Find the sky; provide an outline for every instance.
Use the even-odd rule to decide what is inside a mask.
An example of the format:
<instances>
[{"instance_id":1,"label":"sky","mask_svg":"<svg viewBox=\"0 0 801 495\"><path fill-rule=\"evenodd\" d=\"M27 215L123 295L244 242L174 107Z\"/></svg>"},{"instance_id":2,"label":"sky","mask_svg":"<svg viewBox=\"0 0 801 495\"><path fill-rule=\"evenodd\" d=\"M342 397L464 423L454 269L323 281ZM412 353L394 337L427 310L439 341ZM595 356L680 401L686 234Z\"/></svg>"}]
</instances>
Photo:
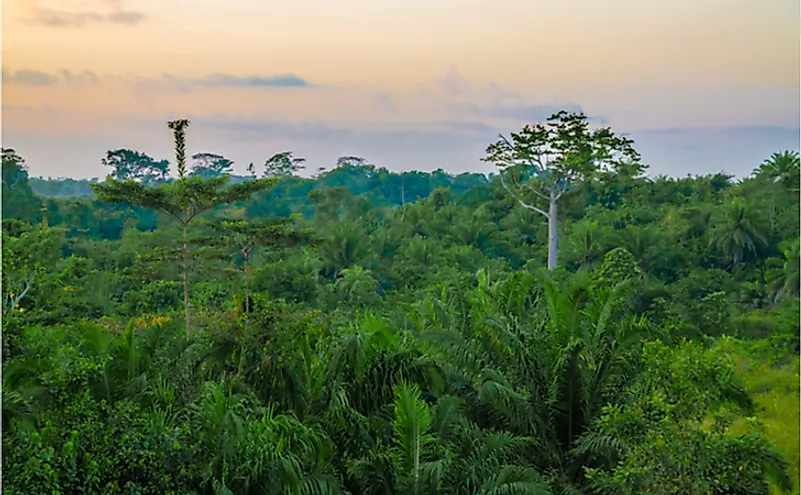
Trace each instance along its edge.
<instances>
[{"instance_id":1,"label":"sky","mask_svg":"<svg viewBox=\"0 0 801 495\"><path fill-rule=\"evenodd\" d=\"M333 166L340 155L356 155L394 171L443 169L451 173L492 171L492 166L481 161L485 148L499 136L541 121L557 110L581 111L596 121L632 138L651 175L679 176L724 172L743 178L773 152L799 148L800 9L798 0L436 0L297 0L293 2L196 0L2 0L2 147L16 149L26 160L32 177L103 177L110 171L100 163L107 149L139 149L157 159L173 159L172 136L167 120L189 117L188 152L215 152L233 159L240 174L251 161L259 168L269 156L286 150L307 159L308 170Z\"/></svg>"}]
</instances>

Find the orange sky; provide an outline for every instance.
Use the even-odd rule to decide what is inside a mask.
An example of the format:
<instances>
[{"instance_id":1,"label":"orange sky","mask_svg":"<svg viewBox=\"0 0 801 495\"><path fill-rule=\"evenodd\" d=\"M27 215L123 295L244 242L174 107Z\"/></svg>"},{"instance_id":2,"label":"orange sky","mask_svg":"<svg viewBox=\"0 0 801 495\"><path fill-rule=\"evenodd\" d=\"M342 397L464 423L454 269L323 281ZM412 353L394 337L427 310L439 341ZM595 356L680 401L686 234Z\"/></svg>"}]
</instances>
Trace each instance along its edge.
<instances>
[{"instance_id":1,"label":"orange sky","mask_svg":"<svg viewBox=\"0 0 801 495\"><path fill-rule=\"evenodd\" d=\"M168 118L191 116L195 151L225 152L244 168L248 161L258 162L287 147L326 167L340 154L370 154L366 158L394 169L484 170L477 160L498 131L509 132L560 107L580 108L642 142L644 157L657 173L680 174L701 169L747 172L777 148L798 147L799 104L799 9L798 1L580 0L466 0L410 1L304 0L296 2L173 0L9 0L3 1L3 146L16 148L28 160L32 175L103 176L100 158L108 148L134 147L160 157L169 157L170 135L163 123ZM674 136L681 131L685 145Z\"/></svg>"}]
</instances>

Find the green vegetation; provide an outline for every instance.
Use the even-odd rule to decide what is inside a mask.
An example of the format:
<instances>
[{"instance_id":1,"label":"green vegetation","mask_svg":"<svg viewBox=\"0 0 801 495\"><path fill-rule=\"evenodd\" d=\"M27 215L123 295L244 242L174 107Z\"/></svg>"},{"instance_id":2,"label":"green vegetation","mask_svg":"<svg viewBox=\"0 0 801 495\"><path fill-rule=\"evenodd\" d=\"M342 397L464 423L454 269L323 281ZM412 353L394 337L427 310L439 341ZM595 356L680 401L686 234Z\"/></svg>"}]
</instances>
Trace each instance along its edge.
<instances>
[{"instance_id":1,"label":"green vegetation","mask_svg":"<svg viewBox=\"0 0 801 495\"><path fill-rule=\"evenodd\" d=\"M606 129L590 130L584 115L563 113L488 146L486 160L501 166L502 175L390 172L358 157L342 157L334 168L308 180L295 175L305 161L286 151L267 158L259 179L252 163L247 177L230 176L231 161L210 151L193 155L195 167L187 166L183 135L189 121L170 122L176 141L176 178L169 178L169 163L132 150L110 150L102 162L113 169L106 181L30 180L23 158L13 150L3 149L2 309L3 313L3 488L7 493L296 494L742 494L799 493L799 154L776 153L741 182L722 174L691 178L646 178L634 143Z\"/></svg>"}]
</instances>

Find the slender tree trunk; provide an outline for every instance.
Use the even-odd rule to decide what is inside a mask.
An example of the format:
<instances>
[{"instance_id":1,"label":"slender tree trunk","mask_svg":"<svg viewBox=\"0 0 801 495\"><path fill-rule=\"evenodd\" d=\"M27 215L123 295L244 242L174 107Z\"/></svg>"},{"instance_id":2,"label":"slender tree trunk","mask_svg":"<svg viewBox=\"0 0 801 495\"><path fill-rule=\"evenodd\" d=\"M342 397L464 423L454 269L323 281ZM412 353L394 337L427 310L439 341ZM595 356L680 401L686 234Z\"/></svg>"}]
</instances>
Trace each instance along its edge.
<instances>
[{"instance_id":1,"label":"slender tree trunk","mask_svg":"<svg viewBox=\"0 0 801 495\"><path fill-rule=\"evenodd\" d=\"M190 314L189 291L188 260L187 224L183 224L183 281L184 297L185 313L186 331L188 336L191 332L190 327Z\"/></svg>"},{"instance_id":2,"label":"slender tree trunk","mask_svg":"<svg viewBox=\"0 0 801 495\"><path fill-rule=\"evenodd\" d=\"M249 252L244 252L244 260L245 294L245 319L246 329L249 325L250 302L249 269Z\"/></svg>"},{"instance_id":3,"label":"slender tree trunk","mask_svg":"<svg viewBox=\"0 0 801 495\"><path fill-rule=\"evenodd\" d=\"M548 270L554 270L557 265L558 239L558 217L557 200L551 199L549 204L548 221Z\"/></svg>"},{"instance_id":4,"label":"slender tree trunk","mask_svg":"<svg viewBox=\"0 0 801 495\"><path fill-rule=\"evenodd\" d=\"M243 258L244 268L243 270L245 279L244 283L245 293L244 307L245 309L245 326L246 332L249 328L250 310L249 292L249 277L248 279L249 271L249 257L250 253L246 250L243 250L244 260ZM240 350L238 372L240 376L243 375L245 363L245 349L244 344L245 340L242 340L242 345L240 346Z\"/></svg>"}]
</instances>

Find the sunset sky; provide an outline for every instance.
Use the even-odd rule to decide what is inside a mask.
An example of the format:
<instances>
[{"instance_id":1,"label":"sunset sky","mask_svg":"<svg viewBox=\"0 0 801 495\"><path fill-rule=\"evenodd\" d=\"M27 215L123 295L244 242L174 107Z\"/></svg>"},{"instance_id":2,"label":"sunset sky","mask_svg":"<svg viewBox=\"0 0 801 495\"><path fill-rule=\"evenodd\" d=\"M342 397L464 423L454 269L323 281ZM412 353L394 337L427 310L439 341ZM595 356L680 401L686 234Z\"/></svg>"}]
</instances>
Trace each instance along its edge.
<instances>
[{"instance_id":1,"label":"sunset sky","mask_svg":"<svg viewBox=\"0 0 801 495\"><path fill-rule=\"evenodd\" d=\"M743 177L774 151L799 148L799 45L799 2L795 0L484 0L298 0L291 2L252 0L2 0L2 146L14 148L27 160L32 176L104 177L108 171L99 162L108 149L133 148L158 158L172 158L169 118L191 118L187 144L191 153L205 151L223 154L235 161L241 173L250 161L260 165L273 153L289 150L309 160L308 168L331 167L340 155L358 155L393 170L491 171L479 160L495 137L543 119L558 109L579 110L633 138L652 174L681 175L726 172Z\"/></svg>"}]
</instances>

